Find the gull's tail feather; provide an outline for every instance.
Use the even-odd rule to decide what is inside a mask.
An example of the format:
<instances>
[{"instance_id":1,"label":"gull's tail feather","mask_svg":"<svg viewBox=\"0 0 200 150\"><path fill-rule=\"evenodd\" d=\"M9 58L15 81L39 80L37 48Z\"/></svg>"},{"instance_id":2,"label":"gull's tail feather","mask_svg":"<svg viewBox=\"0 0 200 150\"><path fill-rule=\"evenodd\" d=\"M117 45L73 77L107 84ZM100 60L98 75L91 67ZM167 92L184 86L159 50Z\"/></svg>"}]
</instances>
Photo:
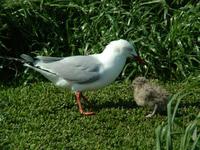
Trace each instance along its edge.
<instances>
[{"instance_id":1,"label":"gull's tail feather","mask_svg":"<svg viewBox=\"0 0 200 150\"><path fill-rule=\"evenodd\" d=\"M64 58L62 57L56 57L42 56L38 56L34 58L33 58L30 56L25 54L21 54L20 57L27 63L33 63L34 65L38 63L39 62L43 63L47 63L61 60L62 59Z\"/></svg>"},{"instance_id":2,"label":"gull's tail feather","mask_svg":"<svg viewBox=\"0 0 200 150\"><path fill-rule=\"evenodd\" d=\"M57 77L56 73L51 72L47 70L43 69L42 68L33 66L27 63L24 63L24 67L25 66L34 70L40 73L45 77L51 81L56 85L60 83L56 83L59 81L58 75ZM63 80L61 81L65 81L65 82L67 81Z\"/></svg>"},{"instance_id":3,"label":"gull's tail feather","mask_svg":"<svg viewBox=\"0 0 200 150\"><path fill-rule=\"evenodd\" d=\"M24 60L25 60L26 63L33 63L34 61L34 59L30 56L25 54L21 54L20 57Z\"/></svg>"}]
</instances>

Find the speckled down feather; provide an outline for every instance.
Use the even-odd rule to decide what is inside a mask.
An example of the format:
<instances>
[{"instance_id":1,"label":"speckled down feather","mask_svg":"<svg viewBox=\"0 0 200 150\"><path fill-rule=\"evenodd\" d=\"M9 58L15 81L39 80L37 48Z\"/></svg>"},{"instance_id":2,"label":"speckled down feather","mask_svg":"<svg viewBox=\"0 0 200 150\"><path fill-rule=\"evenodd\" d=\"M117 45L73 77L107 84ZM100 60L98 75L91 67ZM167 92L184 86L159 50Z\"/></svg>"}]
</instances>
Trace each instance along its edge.
<instances>
[{"instance_id":1,"label":"speckled down feather","mask_svg":"<svg viewBox=\"0 0 200 150\"><path fill-rule=\"evenodd\" d=\"M162 87L155 84L151 83L144 77L137 77L132 83L132 85L134 89L134 99L137 104L137 105L142 106L149 106L152 110L157 103L157 110L155 111L159 112L166 111L168 98L169 97L169 93L163 88Z\"/></svg>"}]
</instances>

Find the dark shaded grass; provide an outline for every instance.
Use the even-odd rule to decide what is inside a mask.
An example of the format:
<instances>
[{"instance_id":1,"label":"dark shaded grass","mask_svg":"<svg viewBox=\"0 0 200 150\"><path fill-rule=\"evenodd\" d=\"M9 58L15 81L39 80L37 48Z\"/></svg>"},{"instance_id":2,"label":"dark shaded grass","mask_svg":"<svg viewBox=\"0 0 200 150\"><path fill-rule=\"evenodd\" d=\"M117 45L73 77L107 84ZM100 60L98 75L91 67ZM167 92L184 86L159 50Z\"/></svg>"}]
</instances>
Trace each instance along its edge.
<instances>
[{"instance_id":1,"label":"dark shaded grass","mask_svg":"<svg viewBox=\"0 0 200 150\"><path fill-rule=\"evenodd\" d=\"M144 75L158 78L162 80L181 80L197 70L199 70L200 57L199 50L199 11L200 3L196 1L177 1L179 0L167 1L164 0L160 1L139 0L133 1L116 0L94 1L53 1L36 0L32 1L19 0L14 2L10 0L5 0L0 2L0 18L0 49L1 47L0 55L18 57L21 53L25 53L33 55L64 56L83 54L88 54L101 52L105 46L111 41L116 39L123 38L128 40L135 45L137 52L144 58L147 63L145 66L138 66L130 61L124 73L125 77L131 79L139 73ZM9 81L14 78L22 77L22 67L14 62L10 62L0 59L0 78Z\"/></svg>"}]
</instances>

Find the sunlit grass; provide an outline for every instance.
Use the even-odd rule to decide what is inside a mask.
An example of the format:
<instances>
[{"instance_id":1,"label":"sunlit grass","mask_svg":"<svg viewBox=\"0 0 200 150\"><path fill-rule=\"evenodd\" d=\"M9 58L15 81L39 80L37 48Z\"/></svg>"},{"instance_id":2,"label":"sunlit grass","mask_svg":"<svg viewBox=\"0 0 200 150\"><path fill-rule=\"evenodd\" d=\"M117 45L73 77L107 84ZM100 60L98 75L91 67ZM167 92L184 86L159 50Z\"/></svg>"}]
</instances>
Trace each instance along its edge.
<instances>
[{"instance_id":1,"label":"sunlit grass","mask_svg":"<svg viewBox=\"0 0 200 150\"><path fill-rule=\"evenodd\" d=\"M0 94L0 108L1 112L0 117L0 149L39 149L43 148L58 149L62 148L71 149L152 149L156 149L156 137L155 130L159 125L163 124L163 126L167 120L167 116L158 114L152 118L144 118L148 111L146 108L138 107L133 100L133 94L129 83L115 83L101 90L89 92L85 93L94 106L95 116L85 117L80 115L76 106L73 94L68 91L54 87L51 83L38 83L37 84L23 85L15 88L7 87L8 88L1 87ZM199 111L199 101L195 95L188 95L181 100L180 104L177 108L178 115L173 119L177 123L172 133L177 132L184 131L184 129L191 121L195 119ZM185 86L181 83L169 83L164 86L173 94L174 94L181 90ZM180 138L173 138L174 147L178 147L180 143Z\"/></svg>"}]
</instances>

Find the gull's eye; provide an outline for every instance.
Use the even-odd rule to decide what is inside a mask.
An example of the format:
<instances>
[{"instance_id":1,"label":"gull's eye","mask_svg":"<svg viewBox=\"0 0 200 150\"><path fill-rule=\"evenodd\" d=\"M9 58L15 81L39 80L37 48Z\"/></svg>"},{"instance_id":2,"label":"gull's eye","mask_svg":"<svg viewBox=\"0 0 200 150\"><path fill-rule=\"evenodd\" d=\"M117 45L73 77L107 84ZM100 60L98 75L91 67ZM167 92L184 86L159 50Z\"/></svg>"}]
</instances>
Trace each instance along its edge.
<instances>
[{"instance_id":1,"label":"gull's eye","mask_svg":"<svg viewBox=\"0 0 200 150\"><path fill-rule=\"evenodd\" d=\"M127 49L130 53L132 50L132 48L127 48Z\"/></svg>"}]
</instances>

